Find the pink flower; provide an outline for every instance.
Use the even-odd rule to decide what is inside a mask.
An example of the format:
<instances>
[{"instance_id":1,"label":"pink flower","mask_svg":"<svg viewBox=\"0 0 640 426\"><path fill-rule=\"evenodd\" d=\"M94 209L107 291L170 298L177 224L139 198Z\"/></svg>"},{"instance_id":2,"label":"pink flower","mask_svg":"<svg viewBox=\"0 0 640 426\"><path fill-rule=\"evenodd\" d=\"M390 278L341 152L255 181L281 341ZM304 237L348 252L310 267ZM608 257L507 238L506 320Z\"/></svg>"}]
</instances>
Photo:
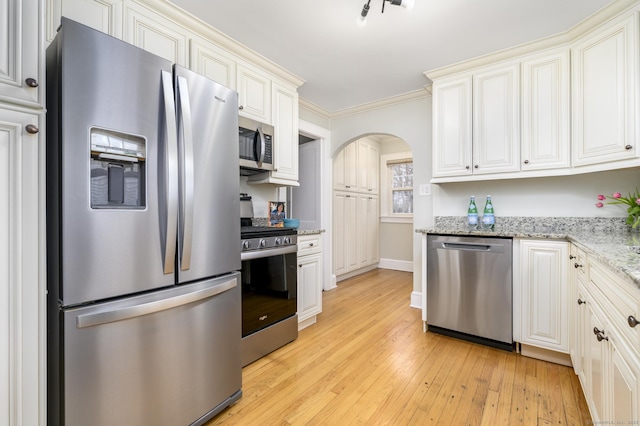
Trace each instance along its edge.
<instances>
[{"instance_id":1,"label":"pink flower","mask_svg":"<svg viewBox=\"0 0 640 426\"><path fill-rule=\"evenodd\" d=\"M617 192L616 191L613 195L613 198L618 199L622 197L621 193Z\"/></svg>"},{"instance_id":2,"label":"pink flower","mask_svg":"<svg viewBox=\"0 0 640 426\"><path fill-rule=\"evenodd\" d=\"M601 201L606 199L607 198L603 195L601 194L600 193L597 197L598 200L602 200Z\"/></svg>"},{"instance_id":3,"label":"pink flower","mask_svg":"<svg viewBox=\"0 0 640 426\"><path fill-rule=\"evenodd\" d=\"M598 202L595 204L597 208L601 208L605 205L601 202Z\"/></svg>"},{"instance_id":4,"label":"pink flower","mask_svg":"<svg viewBox=\"0 0 640 426\"><path fill-rule=\"evenodd\" d=\"M635 203L638 205L640 205L640 198L639 198L635 200Z\"/></svg>"}]
</instances>

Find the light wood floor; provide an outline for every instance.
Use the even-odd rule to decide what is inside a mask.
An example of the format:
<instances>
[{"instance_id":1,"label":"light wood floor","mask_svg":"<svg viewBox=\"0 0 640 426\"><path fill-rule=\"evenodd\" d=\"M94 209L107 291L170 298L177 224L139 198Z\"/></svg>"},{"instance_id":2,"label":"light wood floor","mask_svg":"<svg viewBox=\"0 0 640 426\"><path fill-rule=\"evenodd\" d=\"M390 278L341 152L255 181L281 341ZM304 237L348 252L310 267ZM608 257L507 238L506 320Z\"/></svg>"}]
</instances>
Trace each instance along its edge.
<instances>
[{"instance_id":1,"label":"light wood floor","mask_svg":"<svg viewBox=\"0 0 640 426\"><path fill-rule=\"evenodd\" d=\"M323 293L323 311L316 324L301 331L298 340L243 368L243 396L239 402L222 412L206 425L334 425L365 424L424 425L431 424L454 425L587 425L591 419L576 376L570 368L422 331L421 312L408 306L412 289L412 273L380 269L341 282L337 289Z\"/></svg>"}]
</instances>

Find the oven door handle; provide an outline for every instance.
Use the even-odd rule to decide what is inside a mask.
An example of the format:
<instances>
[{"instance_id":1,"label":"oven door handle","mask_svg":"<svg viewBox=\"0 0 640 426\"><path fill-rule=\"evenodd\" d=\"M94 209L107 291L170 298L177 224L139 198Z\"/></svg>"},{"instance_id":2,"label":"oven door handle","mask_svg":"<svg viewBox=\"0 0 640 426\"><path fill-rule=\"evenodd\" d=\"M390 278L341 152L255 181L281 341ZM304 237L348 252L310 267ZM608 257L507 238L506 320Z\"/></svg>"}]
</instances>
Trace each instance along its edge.
<instances>
[{"instance_id":1,"label":"oven door handle","mask_svg":"<svg viewBox=\"0 0 640 426\"><path fill-rule=\"evenodd\" d=\"M241 260L243 261L269 257L273 256L289 254L297 252L297 245L290 245L288 246L270 249L258 250L246 252L241 252Z\"/></svg>"}]
</instances>

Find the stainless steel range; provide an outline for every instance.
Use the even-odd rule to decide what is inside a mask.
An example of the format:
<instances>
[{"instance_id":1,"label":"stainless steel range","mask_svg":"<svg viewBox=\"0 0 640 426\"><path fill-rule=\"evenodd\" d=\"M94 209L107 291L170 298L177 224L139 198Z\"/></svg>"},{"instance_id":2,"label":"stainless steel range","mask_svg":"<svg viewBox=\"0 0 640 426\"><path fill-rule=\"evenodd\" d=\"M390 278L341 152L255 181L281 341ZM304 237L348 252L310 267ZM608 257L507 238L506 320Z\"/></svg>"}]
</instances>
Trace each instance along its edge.
<instances>
[{"instance_id":1,"label":"stainless steel range","mask_svg":"<svg viewBox=\"0 0 640 426\"><path fill-rule=\"evenodd\" d=\"M241 230L241 254L242 266L241 270L242 292L242 365L244 366L260 358L278 348L296 339L298 335L297 304L297 231L292 228L253 226L253 211L250 197L242 193L241 200L242 207Z\"/></svg>"}]
</instances>

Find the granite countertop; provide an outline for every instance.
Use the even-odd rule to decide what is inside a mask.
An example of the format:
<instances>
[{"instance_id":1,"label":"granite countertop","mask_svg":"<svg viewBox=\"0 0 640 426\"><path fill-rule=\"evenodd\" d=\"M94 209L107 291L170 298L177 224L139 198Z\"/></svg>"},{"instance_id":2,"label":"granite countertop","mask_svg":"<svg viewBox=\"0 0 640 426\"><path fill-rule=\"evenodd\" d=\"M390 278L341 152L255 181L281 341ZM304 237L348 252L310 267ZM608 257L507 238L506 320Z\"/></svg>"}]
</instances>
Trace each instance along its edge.
<instances>
[{"instance_id":1,"label":"granite countertop","mask_svg":"<svg viewBox=\"0 0 640 426\"><path fill-rule=\"evenodd\" d=\"M298 229L297 232L298 235L310 235L319 234L325 232L325 230L323 229Z\"/></svg>"},{"instance_id":2,"label":"granite countertop","mask_svg":"<svg viewBox=\"0 0 640 426\"><path fill-rule=\"evenodd\" d=\"M416 233L478 236L505 237L533 239L551 239L566 240L572 242L605 265L609 266L617 275L634 283L640 290L640 233L631 232L622 224L618 220L609 218L532 218L532 222L522 218L518 220L505 220L499 227L497 223L494 230L470 230L464 227L464 219L447 217L447 220L436 220L435 227L424 229L416 229Z\"/></svg>"}]
</instances>

